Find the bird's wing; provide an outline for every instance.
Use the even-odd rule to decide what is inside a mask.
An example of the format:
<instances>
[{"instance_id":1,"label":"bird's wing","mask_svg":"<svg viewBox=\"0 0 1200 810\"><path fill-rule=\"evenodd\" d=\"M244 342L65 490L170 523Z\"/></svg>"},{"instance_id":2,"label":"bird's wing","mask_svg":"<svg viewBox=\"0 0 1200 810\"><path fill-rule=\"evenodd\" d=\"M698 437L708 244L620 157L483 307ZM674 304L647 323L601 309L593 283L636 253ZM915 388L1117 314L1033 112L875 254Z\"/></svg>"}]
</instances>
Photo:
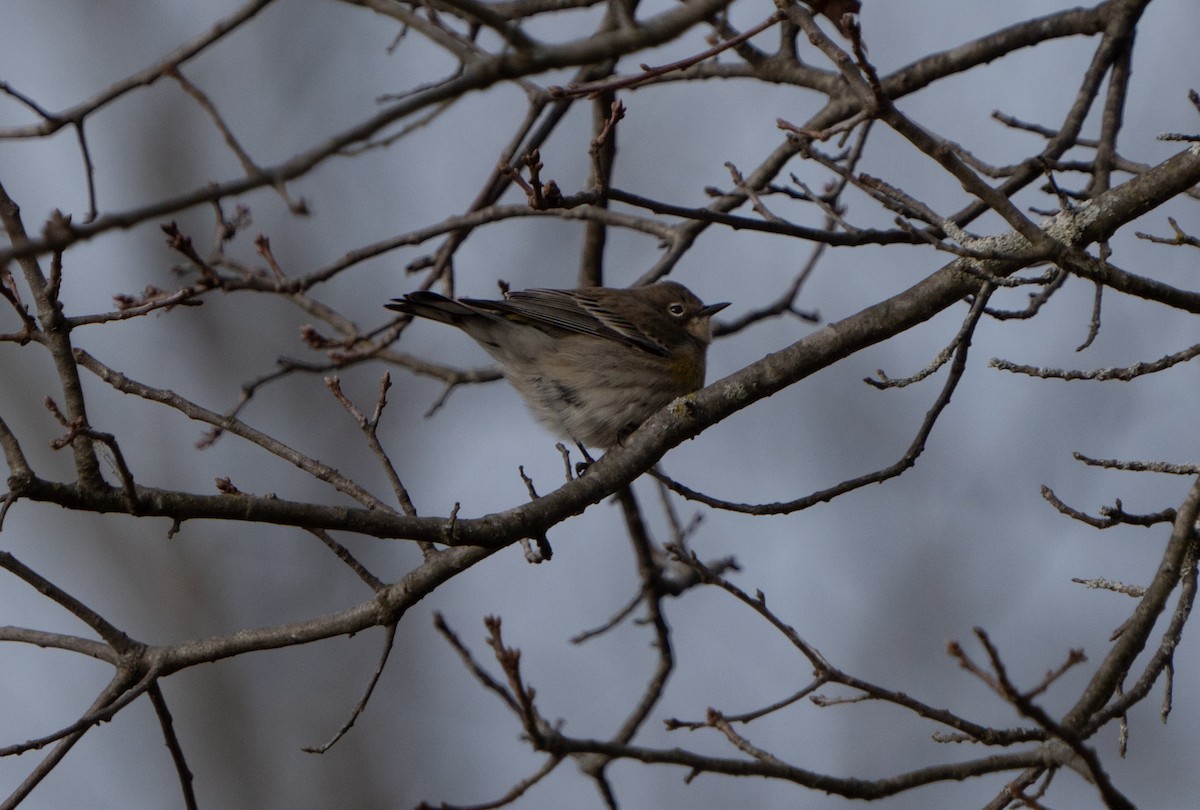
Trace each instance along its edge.
<instances>
[{"instance_id":1,"label":"bird's wing","mask_svg":"<svg viewBox=\"0 0 1200 810\"><path fill-rule=\"evenodd\" d=\"M664 345L639 329L630 321L604 305L600 298L584 290L531 289L510 293L504 300L494 301L463 299L470 306L523 318L534 324L541 324L577 333L608 339L663 356L668 353Z\"/></svg>"}]
</instances>

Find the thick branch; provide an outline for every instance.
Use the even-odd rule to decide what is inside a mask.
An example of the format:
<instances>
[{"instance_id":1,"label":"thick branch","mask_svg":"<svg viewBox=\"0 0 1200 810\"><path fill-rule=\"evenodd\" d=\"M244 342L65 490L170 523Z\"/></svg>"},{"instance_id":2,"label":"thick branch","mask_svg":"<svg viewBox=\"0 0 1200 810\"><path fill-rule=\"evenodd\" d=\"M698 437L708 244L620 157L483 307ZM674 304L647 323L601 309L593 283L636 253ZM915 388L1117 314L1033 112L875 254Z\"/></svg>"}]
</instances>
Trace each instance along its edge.
<instances>
[{"instance_id":1,"label":"thick branch","mask_svg":"<svg viewBox=\"0 0 1200 810\"><path fill-rule=\"evenodd\" d=\"M145 513L185 519L202 517L273 522L310 528L342 529L384 537L420 539L452 545L481 545L493 548L545 533L552 526L603 499L654 465L667 451L719 421L864 348L890 338L932 318L978 288L978 277L962 269L967 262L991 276L1005 277L1022 268L1036 254L1011 233L995 240L1012 258L1005 260L956 259L909 289L824 328L671 405L645 423L627 442L592 465L588 474L531 503L474 519L410 518L369 510L318 506L245 496L203 496L139 487L138 507ZM1075 211L1055 215L1041 226L1076 248L1107 237L1120 226L1200 182L1200 146L1193 146ZM9 488L19 496L78 509L124 512L129 508L118 490L104 489L89 495L75 486L14 475Z\"/></svg>"}]
</instances>

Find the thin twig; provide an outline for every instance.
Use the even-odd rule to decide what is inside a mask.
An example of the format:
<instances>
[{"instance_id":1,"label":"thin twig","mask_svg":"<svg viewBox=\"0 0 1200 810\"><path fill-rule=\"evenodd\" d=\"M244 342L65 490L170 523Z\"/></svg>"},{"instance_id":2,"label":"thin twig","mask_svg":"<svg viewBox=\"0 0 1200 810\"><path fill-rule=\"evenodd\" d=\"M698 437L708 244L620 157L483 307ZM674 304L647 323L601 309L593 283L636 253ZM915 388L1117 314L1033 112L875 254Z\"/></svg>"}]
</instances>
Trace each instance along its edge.
<instances>
[{"instance_id":1,"label":"thin twig","mask_svg":"<svg viewBox=\"0 0 1200 810\"><path fill-rule=\"evenodd\" d=\"M780 12L776 12L757 25L738 35L702 52L678 61L654 67L645 64L639 65L643 73L631 76L607 79L581 84L570 84L566 86L552 86L547 89L551 96L557 98L573 96L592 96L599 93L622 89L637 85L668 73L685 69L719 54L744 42L775 25L785 18Z\"/></svg>"},{"instance_id":2,"label":"thin twig","mask_svg":"<svg viewBox=\"0 0 1200 810\"><path fill-rule=\"evenodd\" d=\"M193 775L188 765L177 734L175 730L172 716L158 682L156 681L148 688L148 694L163 733L164 741L170 753L179 779L180 787L187 810L197 810L198 806L193 785Z\"/></svg>"},{"instance_id":3,"label":"thin twig","mask_svg":"<svg viewBox=\"0 0 1200 810\"><path fill-rule=\"evenodd\" d=\"M352 727L365 709L382 674L394 645L397 625L394 621L386 625L386 634L380 659L362 697L352 711L349 717L332 738L318 746L301 748L308 753L323 754L339 741Z\"/></svg>"}]
</instances>

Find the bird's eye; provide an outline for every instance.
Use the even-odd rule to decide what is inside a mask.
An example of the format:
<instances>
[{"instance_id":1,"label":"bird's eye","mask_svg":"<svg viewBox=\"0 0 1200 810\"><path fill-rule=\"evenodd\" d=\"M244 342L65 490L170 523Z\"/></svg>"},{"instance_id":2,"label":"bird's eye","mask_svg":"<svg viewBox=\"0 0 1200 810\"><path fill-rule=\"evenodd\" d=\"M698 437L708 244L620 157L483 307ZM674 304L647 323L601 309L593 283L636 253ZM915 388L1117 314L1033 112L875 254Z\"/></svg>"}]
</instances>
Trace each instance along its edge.
<instances>
[{"instance_id":1,"label":"bird's eye","mask_svg":"<svg viewBox=\"0 0 1200 810\"><path fill-rule=\"evenodd\" d=\"M667 308L669 313L674 316L679 317L685 314L685 307L679 303L672 303Z\"/></svg>"}]
</instances>

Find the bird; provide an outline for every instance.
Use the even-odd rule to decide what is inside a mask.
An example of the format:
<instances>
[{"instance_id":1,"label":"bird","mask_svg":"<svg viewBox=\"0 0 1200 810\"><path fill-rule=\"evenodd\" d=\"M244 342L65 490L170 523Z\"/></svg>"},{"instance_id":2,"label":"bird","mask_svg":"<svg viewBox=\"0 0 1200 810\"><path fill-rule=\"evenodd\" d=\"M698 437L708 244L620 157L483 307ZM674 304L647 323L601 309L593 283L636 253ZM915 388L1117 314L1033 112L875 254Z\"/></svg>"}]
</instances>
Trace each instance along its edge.
<instances>
[{"instance_id":1,"label":"bird","mask_svg":"<svg viewBox=\"0 0 1200 810\"><path fill-rule=\"evenodd\" d=\"M620 444L636 427L673 400L704 386L707 350L712 338L711 318L730 303L705 304L684 286L671 280L634 288L530 289L504 293L503 300L453 299L428 291L413 292L384 305L390 311L449 324L463 330L495 360L537 420L559 436L575 442L586 454L586 447L607 451Z\"/></svg>"}]
</instances>

